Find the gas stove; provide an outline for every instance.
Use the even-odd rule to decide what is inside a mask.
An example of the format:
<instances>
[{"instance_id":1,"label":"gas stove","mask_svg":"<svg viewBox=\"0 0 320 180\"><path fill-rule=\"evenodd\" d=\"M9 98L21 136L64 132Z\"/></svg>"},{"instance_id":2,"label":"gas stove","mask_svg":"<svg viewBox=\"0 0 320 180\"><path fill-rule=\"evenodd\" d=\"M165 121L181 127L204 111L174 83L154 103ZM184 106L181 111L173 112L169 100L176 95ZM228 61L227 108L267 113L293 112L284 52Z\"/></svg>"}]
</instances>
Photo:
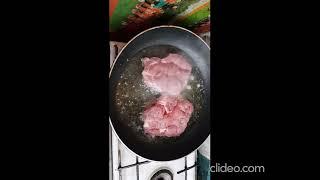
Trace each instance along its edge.
<instances>
[{"instance_id":1,"label":"gas stove","mask_svg":"<svg viewBox=\"0 0 320 180\"><path fill-rule=\"evenodd\" d=\"M197 180L197 150L184 157L176 160L170 161L161 162L155 161L151 161L138 156L133 153L125 146L122 143L118 138L113 130L109 124L109 179L114 180ZM110 42L110 64L111 66L117 55L125 45L125 43L119 42ZM204 39L209 35L205 34Z\"/></svg>"},{"instance_id":2,"label":"gas stove","mask_svg":"<svg viewBox=\"0 0 320 180\"><path fill-rule=\"evenodd\" d=\"M183 158L178 159L178 160L162 162L152 161L139 157L134 154L123 145L118 139L113 131L111 134L111 151L112 155L111 160L112 175L111 179L114 180L196 180L196 151Z\"/></svg>"}]
</instances>

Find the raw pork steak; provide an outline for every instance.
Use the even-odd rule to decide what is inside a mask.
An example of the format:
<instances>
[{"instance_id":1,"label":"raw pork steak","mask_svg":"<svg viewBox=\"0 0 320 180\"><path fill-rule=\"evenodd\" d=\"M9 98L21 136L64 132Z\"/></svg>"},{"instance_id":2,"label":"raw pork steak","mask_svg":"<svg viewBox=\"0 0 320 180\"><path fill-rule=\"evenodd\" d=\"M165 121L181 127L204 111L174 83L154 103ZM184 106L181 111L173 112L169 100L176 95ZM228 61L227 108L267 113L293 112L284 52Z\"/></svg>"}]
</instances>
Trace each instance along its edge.
<instances>
[{"instance_id":1,"label":"raw pork steak","mask_svg":"<svg viewBox=\"0 0 320 180\"><path fill-rule=\"evenodd\" d=\"M179 95L182 90L184 89L187 84L192 68L190 64L186 61L184 57L178 54L170 54L165 58L161 59L157 57L147 58L142 58L144 69L142 73L144 82L146 85L159 92L165 95Z\"/></svg>"},{"instance_id":2,"label":"raw pork steak","mask_svg":"<svg viewBox=\"0 0 320 180\"><path fill-rule=\"evenodd\" d=\"M182 97L168 96L161 96L152 106L148 108L144 111L143 116L144 126L143 126L145 133L146 133L152 136L163 136L170 137L179 136L185 129L193 111L193 105L187 100L180 98Z\"/></svg>"}]
</instances>

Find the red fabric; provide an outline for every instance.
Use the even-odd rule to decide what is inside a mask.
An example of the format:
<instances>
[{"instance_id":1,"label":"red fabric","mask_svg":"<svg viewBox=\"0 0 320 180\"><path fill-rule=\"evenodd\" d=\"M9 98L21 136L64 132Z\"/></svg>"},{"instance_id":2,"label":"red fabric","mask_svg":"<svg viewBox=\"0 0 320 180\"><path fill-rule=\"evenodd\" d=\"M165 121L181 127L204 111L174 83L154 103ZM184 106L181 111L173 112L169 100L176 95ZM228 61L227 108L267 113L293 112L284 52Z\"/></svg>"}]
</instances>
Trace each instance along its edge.
<instances>
[{"instance_id":1,"label":"red fabric","mask_svg":"<svg viewBox=\"0 0 320 180\"><path fill-rule=\"evenodd\" d=\"M118 0L109 0L109 17L111 17L118 3Z\"/></svg>"}]
</instances>

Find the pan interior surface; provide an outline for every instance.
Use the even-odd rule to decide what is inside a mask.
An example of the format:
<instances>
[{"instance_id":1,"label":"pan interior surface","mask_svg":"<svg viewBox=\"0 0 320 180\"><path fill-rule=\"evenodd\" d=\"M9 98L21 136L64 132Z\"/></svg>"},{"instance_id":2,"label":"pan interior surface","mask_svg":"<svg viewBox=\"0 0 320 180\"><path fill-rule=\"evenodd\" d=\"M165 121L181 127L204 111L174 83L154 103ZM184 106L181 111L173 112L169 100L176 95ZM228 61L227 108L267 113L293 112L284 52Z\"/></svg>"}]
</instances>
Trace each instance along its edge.
<instances>
[{"instance_id":1,"label":"pan interior surface","mask_svg":"<svg viewBox=\"0 0 320 180\"><path fill-rule=\"evenodd\" d=\"M175 28L159 28L144 33L136 38L128 44L118 57L111 72L109 90L110 104L110 119L115 131L123 143L131 150L139 155L148 159L160 161L166 161L176 159L184 156L190 153L198 147L206 138L210 133L210 61L209 63L210 53L208 47L197 37L186 31ZM175 53L184 56L192 66L192 70L191 77L188 83L189 87L182 92L182 96L190 101L194 107L194 111L188 123L186 130L179 137L158 137L152 138L144 133L141 115L147 106L160 96L160 94L152 90L144 84L142 75L143 67L141 59L145 57L157 57L162 58L166 57L169 53ZM184 39L184 44L179 43L182 38ZM161 35L167 38L160 38Z\"/></svg>"}]
</instances>

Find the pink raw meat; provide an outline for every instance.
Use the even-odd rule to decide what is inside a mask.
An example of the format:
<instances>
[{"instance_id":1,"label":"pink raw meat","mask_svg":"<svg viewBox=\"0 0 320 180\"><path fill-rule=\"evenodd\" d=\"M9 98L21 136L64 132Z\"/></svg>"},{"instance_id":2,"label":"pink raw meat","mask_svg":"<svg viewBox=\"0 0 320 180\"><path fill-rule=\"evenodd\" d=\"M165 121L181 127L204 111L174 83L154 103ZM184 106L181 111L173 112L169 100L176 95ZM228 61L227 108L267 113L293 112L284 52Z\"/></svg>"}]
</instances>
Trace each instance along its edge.
<instances>
[{"instance_id":1,"label":"pink raw meat","mask_svg":"<svg viewBox=\"0 0 320 180\"><path fill-rule=\"evenodd\" d=\"M161 96L152 106L148 108L144 111L143 116L144 125L143 125L145 133L146 133L152 136L163 136L170 137L179 136L185 129L193 111L193 105L187 100L180 98L182 97L168 96Z\"/></svg>"},{"instance_id":2,"label":"pink raw meat","mask_svg":"<svg viewBox=\"0 0 320 180\"><path fill-rule=\"evenodd\" d=\"M142 58L144 69L142 73L145 84L155 90L165 95L179 95L182 90L184 89L187 84L192 68L191 66L184 57L178 54L170 54L165 58L161 59L157 57L147 58Z\"/></svg>"}]
</instances>

